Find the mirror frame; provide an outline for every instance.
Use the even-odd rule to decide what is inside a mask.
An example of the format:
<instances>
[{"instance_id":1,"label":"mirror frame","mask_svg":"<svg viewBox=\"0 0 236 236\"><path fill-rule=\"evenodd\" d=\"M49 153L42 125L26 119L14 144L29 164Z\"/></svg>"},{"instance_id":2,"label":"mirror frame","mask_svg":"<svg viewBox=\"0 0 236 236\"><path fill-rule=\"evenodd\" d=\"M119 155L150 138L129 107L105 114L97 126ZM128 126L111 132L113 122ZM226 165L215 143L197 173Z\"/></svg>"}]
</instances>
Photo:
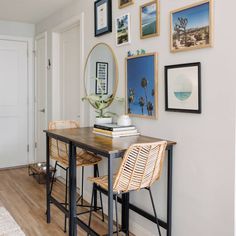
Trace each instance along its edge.
<instances>
[{"instance_id":1,"label":"mirror frame","mask_svg":"<svg viewBox=\"0 0 236 236\"><path fill-rule=\"evenodd\" d=\"M113 96L110 102L105 109L109 107L114 100L114 98L115 98L118 86L119 75L118 66L118 62L113 49L112 50L111 46L106 43L101 42L96 44L95 44L89 52L87 57L86 60L84 67L84 71L83 76L84 82L85 96L88 96L88 92L86 86L86 69L88 64L89 58L95 48L100 45L104 45L108 47L108 50L109 48L111 52L115 63L115 67L116 71L115 73L116 77L113 90ZM96 109L96 107L92 104L90 100L88 100L91 106Z\"/></svg>"}]
</instances>

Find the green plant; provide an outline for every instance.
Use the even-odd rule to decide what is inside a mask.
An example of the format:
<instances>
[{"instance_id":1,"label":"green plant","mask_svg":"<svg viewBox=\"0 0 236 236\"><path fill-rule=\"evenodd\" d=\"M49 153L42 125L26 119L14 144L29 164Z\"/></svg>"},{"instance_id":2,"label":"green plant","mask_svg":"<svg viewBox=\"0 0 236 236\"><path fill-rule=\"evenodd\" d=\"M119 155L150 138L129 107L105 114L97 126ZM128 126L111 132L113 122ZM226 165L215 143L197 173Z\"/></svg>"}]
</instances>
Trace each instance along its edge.
<instances>
[{"instance_id":1,"label":"green plant","mask_svg":"<svg viewBox=\"0 0 236 236\"><path fill-rule=\"evenodd\" d=\"M109 95L108 98L105 94L104 96L104 91L101 86L100 83L100 81L96 78L98 85L100 88L101 94L97 95L95 94L91 94L86 96L82 98L82 101L86 101L85 100L89 101L91 105L95 108L95 112L98 114L97 117L102 118L109 117L117 115L118 114L109 111L105 111L106 108L110 105L113 100L115 100L119 102L123 102L124 100L123 98L115 97L113 99L113 94Z\"/></svg>"}]
</instances>

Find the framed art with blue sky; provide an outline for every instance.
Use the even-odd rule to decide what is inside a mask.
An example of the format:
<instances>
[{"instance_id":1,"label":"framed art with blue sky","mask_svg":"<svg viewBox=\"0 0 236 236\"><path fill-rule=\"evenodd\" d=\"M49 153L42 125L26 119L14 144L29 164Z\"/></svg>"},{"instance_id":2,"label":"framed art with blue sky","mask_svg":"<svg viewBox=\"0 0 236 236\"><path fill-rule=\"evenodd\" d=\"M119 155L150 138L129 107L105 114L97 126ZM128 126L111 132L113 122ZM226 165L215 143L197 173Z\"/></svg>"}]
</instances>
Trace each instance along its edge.
<instances>
[{"instance_id":1,"label":"framed art with blue sky","mask_svg":"<svg viewBox=\"0 0 236 236\"><path fill-rule=\"evenodd\" d=\"M171 37L170 42L171 48L171 52L175 52L194 49L204 48L212 46L213 26L212 0L207 0L185 7L179 9L171 12L171 27L170 31Z\"/></svg>"},{"instance_id":2,"label":"framed art with blue sky","mask_svg":"<svg viewBox=\"0 0 236 236\"><path fill-rule=\"evenodd\" d=\"M160 10L159 12L160 6L159 0L155 0L155 1L150 2L140 6L140 38L143 39L156 36L159 36L160 32Z\"/></svg>"},{"instance_id":3,"label":"framed art with blue sky","mask_svg":"<svg viewBox=\"0 0 236 236\"><path fill-rule=\"evenodd\" d=\"M158 87L157 84L157 53L150 53L129 57L126 58L126 112L132 117L139 117L143 118L156 119L157 117Z\"/></svg>"}]
</instances>

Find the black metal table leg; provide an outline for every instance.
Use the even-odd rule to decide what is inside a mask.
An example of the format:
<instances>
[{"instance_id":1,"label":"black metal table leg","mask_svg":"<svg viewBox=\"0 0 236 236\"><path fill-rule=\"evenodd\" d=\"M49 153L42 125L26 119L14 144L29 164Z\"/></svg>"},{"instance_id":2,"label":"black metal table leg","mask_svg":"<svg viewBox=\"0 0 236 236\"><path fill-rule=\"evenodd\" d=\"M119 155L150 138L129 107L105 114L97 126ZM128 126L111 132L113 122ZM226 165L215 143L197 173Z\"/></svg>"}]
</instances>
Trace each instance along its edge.
<instances>
[{"instance_id":1,"label":"black metal table leg","mask_svg":"<svg viewBox=\"0 0 236 236\"><path fill-rule=\"evenodd\" d=\"M129 193L124 193L126 194L122 194L122 232L123 232L127 235L129 235Z\"/></svg>"},{"instance_id":2,"label":"black metal table leg","mask_svg":"<svg viewBox=\"0 0 236 236\"><path fill-rule=\"evenodd\" d=\"M69 146L69 235L71 236L75 236L77 235L77 231L76 208L76 167L76 146L74 146L70 141Z\"/></svg>"},{"instance_id":3,"label":"black metal table leg","mask_svg":"<svg viewBox=\"0 0 236 236\"><path fill-rule=\"evenodd\" d=\"M47 219L47 223L50 223L51 218L50 215L51 211L50 213L50 161L49 144L49 137L50 136L46 135L46 205L47 211L46 209Z\"/></svg>"},{"instance_id":4,"label":"black metal table leg","mask_svg":"<svg viewBox=\"0 0 236 236\"><path fill-rule=\"evenodd\" d=\"M113 169L112 160L113 158L111 154L108 158L108 235L111 236L113 235Z\"/></svg>"},{"instance_id":5,"label":"black metal table leg","mask_svg":"<svg viewBox=\"0 0 236 236\"><path fill-rule=\"evenodd\" d=\"M167 187L167 236L171 236L171 232L172 226L171 228L172 222L172 176L173 158L173 147L171 146L168 150L168 172L167 176L168 180Z\"/></svg>"}]
</instances>

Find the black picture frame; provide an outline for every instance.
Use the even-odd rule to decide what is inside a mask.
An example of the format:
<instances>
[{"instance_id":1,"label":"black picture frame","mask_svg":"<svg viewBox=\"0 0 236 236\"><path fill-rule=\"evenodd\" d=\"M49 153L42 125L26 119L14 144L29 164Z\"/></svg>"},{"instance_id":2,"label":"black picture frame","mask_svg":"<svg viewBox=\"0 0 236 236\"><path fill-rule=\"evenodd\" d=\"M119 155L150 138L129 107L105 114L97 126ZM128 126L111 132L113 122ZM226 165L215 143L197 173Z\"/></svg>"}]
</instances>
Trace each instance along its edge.
<instances>
[{"instance_id":1,"label":"black picture frame","mask_svg":"<svg viewBox=\"0 0 236 236\"><path fill-rule=\"evenodd\" d=\"M104 82L106 83L105 90L103 94L106 95L108 94L108 78L109 68L109 64L106 62L96 62L96 78L98 79L102 79L100 78L99 77L99 65L105 65L106 69L106 76L105 78L101 78L105 80ZM95 93L96 95L100 95L101 93L98 88L98 83L96 79L95 86Z\"/></svg>"},{"instance_id":2,"label":"black picture frame","mask_svg":"<svg viewBox=\"0 0 236 236\"><path fill-rule=\"evenodd\" d=\"M201 97L201 63L199 62L193 62L195 63L190 63L165 66L165 110L168 111L177 112L194 113L201 114L202 110ZM183 80L182 78L186 78L181 74L181 75L182 84L184 83L187 85L181 85L186 88L181 91L180 93L179 91L173 94L171 90L175 90L173 88L173 85L177 83L170 80L173 79L177 79L172 75L173 78L170 78L169 71L172 70L183 68L188 68L190 67L197 68L197 71L194 77L196 79L191 79L197 81L194 81L195 86L194 86L189 82L189 78ZM190 96L193 101L194 105L193 107L186 108L186 102L184 101L189 101ZM173 98L175 97L178 102L174 105L175 106L171 105L170 98L170 93ZM194 93L185 91L183 90L188 90L188 86L191 84ZM179 89L182 86L177 85L175 89ZM182 102L182 106L176 107L177 106L176 104L181 104ZM174 104L174 102L172 102L172 104ZM183 69L182 72L180 72L183 73Z\"/></svg>"},{"instance_id":3,"label":"black picture frame","mask_svg":"<svg viewBox=\"0 0 236 236\"><path fill-rule=\"evenodd\" d=\"M112 1L110 0L98 0L94 2L94 33L95 37L98 37L108 33L112 32ZM98 19L97 21L98 16L97 11L98 13L98 7L102 6L103 4L107 4L107 10L106 19L107 25L104 27L100 29L98 29Z\"/></svg>"}]
</instances>

